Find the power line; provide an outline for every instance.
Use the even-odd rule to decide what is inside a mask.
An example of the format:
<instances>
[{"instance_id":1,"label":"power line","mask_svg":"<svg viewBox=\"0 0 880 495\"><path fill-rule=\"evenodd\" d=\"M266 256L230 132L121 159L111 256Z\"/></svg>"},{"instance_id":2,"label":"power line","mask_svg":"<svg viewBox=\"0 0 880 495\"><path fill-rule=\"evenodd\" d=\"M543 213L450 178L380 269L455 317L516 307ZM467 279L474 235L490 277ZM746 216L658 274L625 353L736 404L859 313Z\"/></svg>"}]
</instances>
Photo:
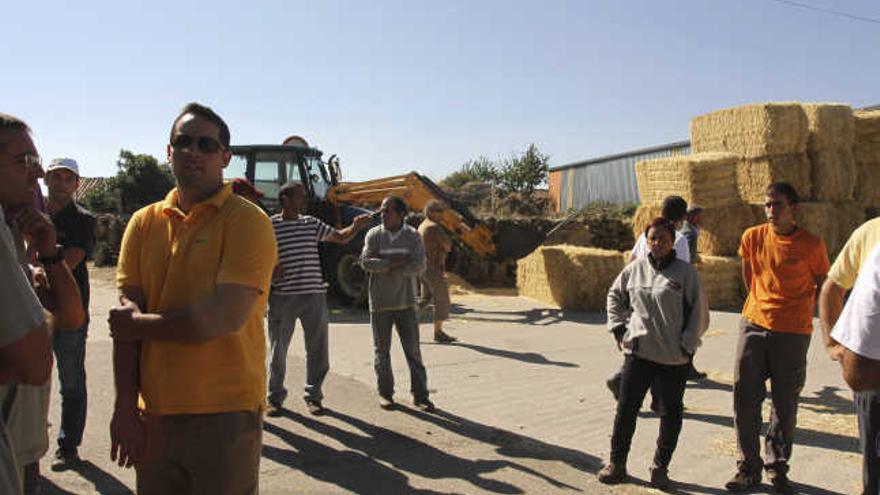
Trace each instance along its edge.
<instances>
[{"instance_id":1,"label":"power line","mask_svg":"<svg viewBox=\"0 0 880 495\"><path fill-rule=\"evenodd\" d=\"M812 5L791 0L769 0L771 1L786 5L815 11L859 21L872 23L876 24L880 24L880 19L856 15L845 12Z\"/></svg>"}]
</instances>

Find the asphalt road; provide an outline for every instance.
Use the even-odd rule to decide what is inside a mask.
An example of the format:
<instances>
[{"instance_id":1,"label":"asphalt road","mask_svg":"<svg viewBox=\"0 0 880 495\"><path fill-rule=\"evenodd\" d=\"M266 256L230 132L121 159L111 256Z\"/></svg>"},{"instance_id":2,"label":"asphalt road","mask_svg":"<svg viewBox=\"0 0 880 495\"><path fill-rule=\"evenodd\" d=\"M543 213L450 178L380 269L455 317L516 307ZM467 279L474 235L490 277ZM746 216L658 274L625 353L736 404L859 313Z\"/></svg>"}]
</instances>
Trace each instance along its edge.
<instances>
[{"instance_id":1,"label":"asphalt road","mask_svg":"<svg viewBox=\"0 0 880 495\"><path fill-rule=\"evenodd\" d=\"M298 395L304 375L304 354L300 329L295 334L288 361L288 414L265 420L260 493L462 494L629 493L651 492L646 483L659 421L650 413L641 414L628 467L635 483L608 489L594 477L608 453L615 402L605 387L605 378L618 368L622 359L603 327L604 315L560 312L527 299L494 294L454 295L453 318L446 327L462 340L450 346L432 343L430 323L422 324L422 350L437 411L427 415L410 406L408 371L397 342L392 351L399 409L385 412L377 406L368 314L336 308L331 317L331 371L325 385L327 416L310 417ZM732 371L738 315L713 312L713 321L696 362L711 377L687 388L685 424L670 472L678 493L726 493L722 486L735 470L735 444L732 427ZM791 476L802 493L856 493L860 485L860 462L851 397L835 364L826 359L817 335L810 350L810 368L801 406ZM108 430L113 400L111 346L105 320L115 295L107 272L93 277L92 323L87 352L89 415L81 454L85 461L77 470L52 473L50 455L43 459L44 493L131 493L135 474L110 463ZM50 409L51 439L57 434L60 403L56 394Z\"/></svg>"}]
</instances>

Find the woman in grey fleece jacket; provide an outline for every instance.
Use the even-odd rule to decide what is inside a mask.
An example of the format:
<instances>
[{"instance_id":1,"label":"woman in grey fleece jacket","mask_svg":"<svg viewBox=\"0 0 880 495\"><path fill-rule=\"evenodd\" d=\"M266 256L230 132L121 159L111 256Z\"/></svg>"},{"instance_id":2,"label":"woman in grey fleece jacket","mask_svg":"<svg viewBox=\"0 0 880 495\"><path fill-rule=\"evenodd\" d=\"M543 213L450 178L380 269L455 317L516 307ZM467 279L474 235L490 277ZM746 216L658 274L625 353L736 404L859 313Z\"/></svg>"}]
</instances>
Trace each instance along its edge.
<instances>
[{"instance_id":1,"label":"woman in grey fleece jacket","mask_svg":"<svg viewBox=\"0 0 880 495\"><path fill-rule=\"evenodd\" d=\"M599 481L610 484L627 481L626 463L639 409L650 385L657 378L664 408L661 414L660 431L651 472L651 485L662 489L669 485L668 468L682 426L683 412L683 399L689 359L699 345L702 332L699 278L692 264L677 259L672 249L675 229L671 221L657 217L645 228L650 254L631 262L619 275L609 291L607 299L608 327L626 355L611 444L610 462L598 474Z\"/></svg>"}]
</instances>

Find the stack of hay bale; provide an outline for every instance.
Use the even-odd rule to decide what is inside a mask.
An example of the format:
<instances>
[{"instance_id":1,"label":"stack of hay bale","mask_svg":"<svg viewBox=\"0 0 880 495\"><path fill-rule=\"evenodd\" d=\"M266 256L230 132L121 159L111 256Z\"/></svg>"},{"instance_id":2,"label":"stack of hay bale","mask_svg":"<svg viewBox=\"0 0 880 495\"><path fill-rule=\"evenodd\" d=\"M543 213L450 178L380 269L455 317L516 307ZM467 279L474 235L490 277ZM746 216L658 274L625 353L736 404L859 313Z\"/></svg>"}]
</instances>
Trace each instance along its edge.
<instances>
[{"instance_id":1,"label":"stack of hay bale","mask_svg":"<svg viewBox=\"0 0 880 495\"><path fill-rule=\"evenodd\" d=\"M557 246L543 246L517 262L517 288L519 294L565 309L590 311L605 310L607 291L625 265L623 254L618 251L594 248L561 245Z\"/></svg>"},{"instance_id":2,"label":"stack of hay bale","mask_svg":"<svg viewBox=\"0 0 880 495\"><path fill-rule=\"evenodd\" d=\"M737 186L737 166L740 158L732 152L707 152L673 157L640 161L635 165L641 203L633 220L634 236L641 235L650 220L660 215L662 199L673 194L682 196L690 204L698 204L704 208L703 222L697 250L703 254L700 268L701 278L712 309L726 309L738 306L742 303L743 291L741 283L735 283L739 278L740 266L739 259L731 256L736 254L740 237L743 231L756 223L752 209L741 201Z\"/></svg>"},{"instance_id":3,"label":"stack of hay bale","mask_svg":"<svg viewBox=\"0 0 880 495\"><path fill-rule=\"evenodd\" d=\"M857 173L857 178L854 195L857 202L869 211L869 216L873 217L880 213L880 110L856 112L854 116L855 128L855 142L853 148Z\"/></svg>"},{"instance_id":4,"label":"stack of hay bale","mask_svg":"<svg viewBox=\"0 0 880 495\"><path fill-rule=\"evenodd\" d=\"M767 184L786 180L796 188L804 200L799 207L798 224L825 239L831 259L837 254L853 230L864 221L864 204L872 200L857 202L855 194L860 169L871 170L868 159L863 159L860 166L854 158L853 148L856 143L856 121L850 106L835 104L766 103L721 110L694 118L691 122L691 143L695 158L720 153L732 154L735 158L735 184L738 200L710 203L677 183L659 180L646 173L639 174L639 167L654 169L653 175L662 175L656 159L636 165L640 192L646 187L650 193L641 196L643 205L634 219L634 230L639 233L648 220L659 213L659 208L649 205L662 195L677 194L705 207L698 251L704 261L700 269L713 308L738 306L745 294L738 274L738 258L728 258L736 255L742 233L749 227L766 222L763 204ZM863 134L880 137L880 111L875 118L877 134L872 134L866 121L861 127ZM696 185L698 190L713 190L720 186L704 182ZM862 145L862 157L873 156L865 151L871 146ZM666 167L676 162L665 158ZM879 159L874 166L880 167Z\"/></svg>"},{"instance_id":5,"label":"stack of hay bale","mask_svg":"<svg viewBox=\"0 0 880 495\"><path fill-rule=\"evenodd\" d=\"M766 103L726 109L695 117L690 124L692 154L637 162L636 173L641 203L633 220L633 235L638 237L652 218L659 216L662 199L669 195L681 195L691 204L698 204L704 208L698 251L703 262L698 266L712 309L740 308L746 294L741 279L741 260L736 256L742 234L747 228L766 222L764 204L766 187L772 182L783 181L791 183L804 199L799 208L798 224L824 239L832 261L855 228L864 221L866 209L874 215L880 213L880 111L854 112L848 105L834 104ZM605 292L628 259L627 253L618 254L616 262L613 251L594 250L571 252L563 246L554 251L541 249L519 262L516 283L522 294L566 308L604 309Z\"/></svg>"}]
</instances>

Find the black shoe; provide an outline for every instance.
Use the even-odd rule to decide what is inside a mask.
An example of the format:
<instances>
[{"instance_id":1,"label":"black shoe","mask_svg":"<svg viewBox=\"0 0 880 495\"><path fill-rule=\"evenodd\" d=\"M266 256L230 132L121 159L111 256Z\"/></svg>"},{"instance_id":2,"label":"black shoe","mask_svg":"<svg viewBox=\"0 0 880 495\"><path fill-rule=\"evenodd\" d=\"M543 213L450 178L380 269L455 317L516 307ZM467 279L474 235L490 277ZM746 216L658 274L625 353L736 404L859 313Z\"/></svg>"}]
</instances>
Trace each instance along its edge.
<instances>
[{"instance_id":1,"label":"black shoe","mask_svg":"<svg viewBox=\"0 0 880 495\"><path fill-rule=\"evenodd\" d=\"M613 395L615 401L619 401L619 382L616 376L606 380L606 385L610 391Z\"/></svg>"},{"instance_id":2,"label":"black shoe","mask_svg":"<svg viewBox=\"0 0 880 495\"><path fill-rule=\"evenodd\" d=\"M701 381L707 377L707 373L698 371L692 367L688 370L688 374L686 378L689 381Z\"/></svg>"},{"instance_id":3,"label":"black shoe","mask_svg":"<svg viewBox=\"0 0 880 495\"><path fill-rule=\"evenodd\" d=\"M427 397L422 399L415 399L414 404L418 409L424 412L431 412L435 411L435 406Z\"/></svg>"},{"instance_id":4,"label":"black shoe","mask_svg":"<svg viewBox=\"0 0 880 495\"><path fill-rule=\"evenodd\" d=\"M671 482L668 476L668 468L652 467L650 471L651 476L650 481L650 485L655 488L661 490L665 490L669 488Z\"/></svg>"},{"instance_id":5,"label":"black shoe","mask_svg":"<svg viewBox=\"0 0 880 495\"><path fill-rule=\"evenodd\" d=\"M625 466L609 462L597 474L598 481L604 484L616 484L628 481L629 477Z\"/></svg>"},{"instance_id":6,"label":"black shoe","mask_svg":"<svg viewBox=\"0 0 880 495\"><path fill-rule=\"evenodd\" d=\"M450 335L449 335L442 331L438 332L435 332L434 337L434 341L438 343L449 343L456 342L458 339Z\"/></svg>"},{"instance_id":7,"label":"black shoe","mask_svg":"<svg viewBox=\"0 0 880 495\"><path fill-rule=\"evenodd\" d=\"M379 406L383 409L390 410L394 409L396 405L392 396L380 396L379 402Z\"/></svg>"},{"instance_id":8,"label":"black shoe","mask_svg":"<svg viewBox=\"0 0 880 495\"><path fill-rule=\"evenodd\" d=\"M743 492L759 486L761 482L761 473L750 473L740 469L734 476L734 477L725 484L725 488L729 491L734 492Z\"/></svg>"},{"instance_id":9,"label":"black shoe","mask_svg":"<svg viewBox=\"0 0 880 495\"><path fill-rule=\"evenodd\" d=\"M772 493L788 495L795 493L786 474L781 472L771 471L768 474L772 487Z\"/></svg>"},{"instance_id":10,"label":"black shoe","mask_svg":"<svg viewBox=\"0 0 880 495\"><path fill-rule=\"evenodd\" d=\"M77 448L67 449L59 447L55 452L54 456L54 460L51 466L52 471L62 471L70 469L74 467L81 462Z\"/></svg>"},{"instance_id":11,"label":"black shoe","mask_svg":"<svg viewBox=\"0 0 880 495\"><path fill-rule=\"evenodd\" d=\"M272 417L279 417L283 415L283 406L280 404L269 404L267 411L267 416Z\"/></svg>"},{"instance_id":12,"label":"black shoe","mask_svg":"<svg viewBox=\"0 0 880 495\"><path fill-rule=\"evenodd\" d=\"M308 412L312 415L319 416L324 414L325 410L320 400L312 399L308 399L305 401Z\"/></svg>"}]
</instances>

